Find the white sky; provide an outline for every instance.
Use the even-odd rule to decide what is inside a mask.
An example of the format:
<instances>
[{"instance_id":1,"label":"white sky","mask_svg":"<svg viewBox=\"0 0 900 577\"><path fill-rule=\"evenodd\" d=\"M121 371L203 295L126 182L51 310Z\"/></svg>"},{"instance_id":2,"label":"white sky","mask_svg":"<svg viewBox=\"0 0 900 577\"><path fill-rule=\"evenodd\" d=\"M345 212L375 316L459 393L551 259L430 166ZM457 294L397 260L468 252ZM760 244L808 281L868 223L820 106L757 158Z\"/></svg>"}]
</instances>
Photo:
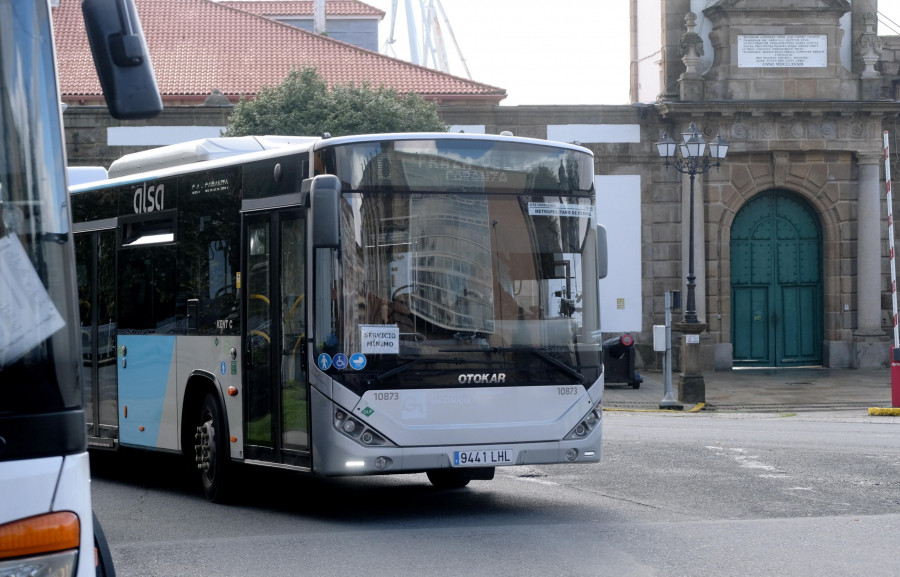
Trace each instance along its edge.
<instances>
[{"instance_id":1,"label":"white sky","mask_svg":"<svg viewBox=\"0 0 900 577\"><path fill-rule=\"evenodd\" d=\"M879 0L878 9L880 13L879 18L885 23L879 23L879 27L877 31L878 35L900 35L900 3L896 0Z\"/></svg>"},{"instance_id":2,"label":"white sky","mask_svg":"<svg viewBox=\"0 0 900 577\"><path fill-rule=\"evenodd\" d=\"M444 10L473 80L506 89L508 97L500 103L506 105L537 104L629 104L629 0L441 0ZM406 21L403 16L406 0L397 0L400 13L396 23L393 48L398 58L409 59L409 46ZM879 0L879 11L897 24L894 32L881 26L880 34L900 34L900 0ZM362 0L386 12L379 31L380 52L390 35L391 0ZM450 73L462 77L467 75L458 58L448 31L444 29L444 41L450 60ZM409 0L414 9L418 10L419 0Z\"/></svg>"},{"instance_id":3,"label":"white sky","mask_svg":"<svg viewBox=\"0 0 900 577\"><path fill-rule=\"evenodd\" d=\"M457 42L471 74L472 80L506 89L508 97L500 103L504 105L540 104L629 104L629 0L444 0L442 4ZM395 29L394 51L399 58L408 59L409 49L407 26L403 17L406 0L397 0L400 12ZM379 31L380 52L390 35L391 0L362 0L386 12ZM466 78L465 70L460 63L448 31L444 30L444 41L450 60L450 73ZM420 1L412 0L411 4L417 11Z\"/></svg>"}]
</instances>

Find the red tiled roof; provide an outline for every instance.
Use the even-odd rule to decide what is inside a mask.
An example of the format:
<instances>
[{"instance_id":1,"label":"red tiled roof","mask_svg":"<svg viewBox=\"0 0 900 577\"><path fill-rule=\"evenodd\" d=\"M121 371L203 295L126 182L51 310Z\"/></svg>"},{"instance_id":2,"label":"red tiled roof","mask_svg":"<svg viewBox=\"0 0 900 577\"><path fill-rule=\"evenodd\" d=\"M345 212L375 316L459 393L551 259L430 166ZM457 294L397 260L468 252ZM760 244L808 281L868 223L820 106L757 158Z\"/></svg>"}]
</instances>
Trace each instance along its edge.
<instances>
[{"instance_id":1,"label":"red tiled roof","mask_svg":"<svg viewBox=\"0 0 900 577\"><path fill-rule=\"evenodd\" d=\"M468 80L389 57L207 0L135 0L157 78L157 82L164 101L202 99L217 89L233 100L242 95L252 97L263 87L278 85L292 69L315 67L330 85L354 82L393 88L402 94L415 93L429 99L463 101L480 104L495 104L507 96L504 89ZM54 10L54 27L58 58L61 94L64 100L95 101L102 93L93 65L80 7L80 0L61 0L60 6Z\"/></svg>"},{"instance_id":2,"label":"red tiled roof","mask_svg":"<svg viewBox=\"0 0 900 577\"><path fill-rule=\"evenodd\" d=\"M274 16L313 16L313 0L272 0L256 1L234 0L220 0L221 4L247 11L257 15ZM381 20L386 14L381 10L355 0L327 0L326 5L326 16L335 16L376 17Z\"/></svg>"}]
</instances>

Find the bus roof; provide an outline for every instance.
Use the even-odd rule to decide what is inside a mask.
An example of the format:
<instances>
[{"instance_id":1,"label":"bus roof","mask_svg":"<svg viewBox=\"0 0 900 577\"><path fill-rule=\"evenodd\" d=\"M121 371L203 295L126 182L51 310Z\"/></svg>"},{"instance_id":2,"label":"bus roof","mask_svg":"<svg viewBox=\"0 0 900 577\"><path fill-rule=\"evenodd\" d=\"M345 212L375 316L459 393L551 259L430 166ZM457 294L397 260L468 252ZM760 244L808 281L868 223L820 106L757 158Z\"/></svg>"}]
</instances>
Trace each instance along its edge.
<instances>
[{"instance_id":1,"label":"bus roof","mask_svg":"<svg viewBox=\"0 0 900 577\"><path fill-rule=\"evenodd\" d=\"M462 133L411 133L372 134L334 137L326 134L322 137L296 136L253 136L208 138L155 148L125 155L111 164L108 177L112 179L202 162L225 159L230 157L292 147L312 146L317 148L360 142L434 139L461 140L505 140L527 144L570 149L592 154L589 150L575 144L515 136L508 133L493 135Z\"/></svg>"},{"instance_id":2,"label":"bus roof","mask_svg":"<svg viewBox=\"0 0 900 577\"><path fill-rule=\"evenodd\" d=\"M142 151L125 155L111 164L109 171L109 178L115 178L149 171L224 158L232 156L274 149L292 145L309 144L319 140L319 137L273 136L246 136L242 137L222 137L201 139Z\"/></svg>"},{"instance_id":3,"label":"bus roof","mask_svg":"<svg viewBox=\"0 0 900 577\"><path fill-rule=\"evenodd\" d=\"M593 154L590 150L580 145L566 142L527 137L516 136L509 132L505 131L498 134L465 133L417 132L354 135L331 137L319 140L315 145L315 149L331 146L336 146L359 142L413 140L423 140L432 139L457 140L507 141L549 147L575 150L589 154Z\"/></svg>"}]
</instances>

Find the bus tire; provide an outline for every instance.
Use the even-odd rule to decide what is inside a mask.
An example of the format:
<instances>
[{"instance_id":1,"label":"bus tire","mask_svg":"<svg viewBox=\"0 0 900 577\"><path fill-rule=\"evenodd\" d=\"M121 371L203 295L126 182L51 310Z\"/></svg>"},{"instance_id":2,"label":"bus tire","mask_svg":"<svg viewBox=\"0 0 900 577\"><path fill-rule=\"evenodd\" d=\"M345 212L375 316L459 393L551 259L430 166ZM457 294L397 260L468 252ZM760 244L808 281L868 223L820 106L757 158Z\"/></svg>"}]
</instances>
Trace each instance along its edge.
<instances>
[{"instance_id":1,"label":"bus tire","mask_svg":"<svg viewBox=\"0 0 900 577\"><path fill-rule=\"evenodd\" d=\"M231 477L232 471L229 452L227 425L218 400L213 393L207 393L201 403L199 417L197 423L195 438L195 446L196 460L205 497L211 502L220 503L227 501L230 494Z\"/></svg>"},{"instance_id":2,"label":"bus tire","mask_svg":"<svg viewBox=\"0 0 900 577\"><path fill-rule=\"evenodd\" d=\"M455 489L465 487L472 480L491 480L494 475L494 468L477 468L473 469L439 469L426 471L426 475L433 486L438 489Z\"/></svg>"},{"instance_id":3,"label":"bus tire","mask_svg":"<svg viewBox=\"0 0 900 577\"><path fill-rule=\"evenodd\" d=\"M93 527L96 570L95 572L97 577L115 577L116 575L109 545L96 514L92 511L92 517Z\"/></svg>"}]
</instances>

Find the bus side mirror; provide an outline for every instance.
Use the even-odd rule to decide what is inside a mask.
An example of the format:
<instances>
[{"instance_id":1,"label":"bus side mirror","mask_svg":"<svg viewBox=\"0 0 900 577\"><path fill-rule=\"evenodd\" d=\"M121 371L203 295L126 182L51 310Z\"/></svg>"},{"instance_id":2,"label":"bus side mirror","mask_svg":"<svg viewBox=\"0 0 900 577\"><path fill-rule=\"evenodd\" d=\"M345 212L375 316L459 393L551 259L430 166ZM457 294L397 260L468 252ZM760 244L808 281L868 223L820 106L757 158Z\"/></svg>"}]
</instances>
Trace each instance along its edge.
<instances>
[{"instance_id":1,"label":"bus side mirror","mask_svg":"<svg viewBox=\"0 0 900 577\"><path fill-rule=\"evenodd\" d=\"M340 180L334 175L319 175L312 180L310 191L311 213L313 248L331 248L335 249L340 247L340 197L342 188Z\"/></svg>"},{"instance_id":2,"label":"bus side mirror","mask_svg":"<svg viewBox=\"0 0 900 577\"><path fill-rule=\"evenodd\" d=\"M606 278L608 271L608 255L607 236L605 227L602 225L597 225L597 250L598 272L598 278L602 279Z\"/></svg>"},{"instance_id":3,"label":"bus side mirror","mask_svg":"<svg viewBox=\"0 0 900 577\"><path fill-rule=\"evenodd\" d=\"M138 119L156 117L162 110L162 103L143 33L133 0L83 0L82 7L86 30L101 86L111 115L118 119Z\"/></svg>"}]
</instances>

